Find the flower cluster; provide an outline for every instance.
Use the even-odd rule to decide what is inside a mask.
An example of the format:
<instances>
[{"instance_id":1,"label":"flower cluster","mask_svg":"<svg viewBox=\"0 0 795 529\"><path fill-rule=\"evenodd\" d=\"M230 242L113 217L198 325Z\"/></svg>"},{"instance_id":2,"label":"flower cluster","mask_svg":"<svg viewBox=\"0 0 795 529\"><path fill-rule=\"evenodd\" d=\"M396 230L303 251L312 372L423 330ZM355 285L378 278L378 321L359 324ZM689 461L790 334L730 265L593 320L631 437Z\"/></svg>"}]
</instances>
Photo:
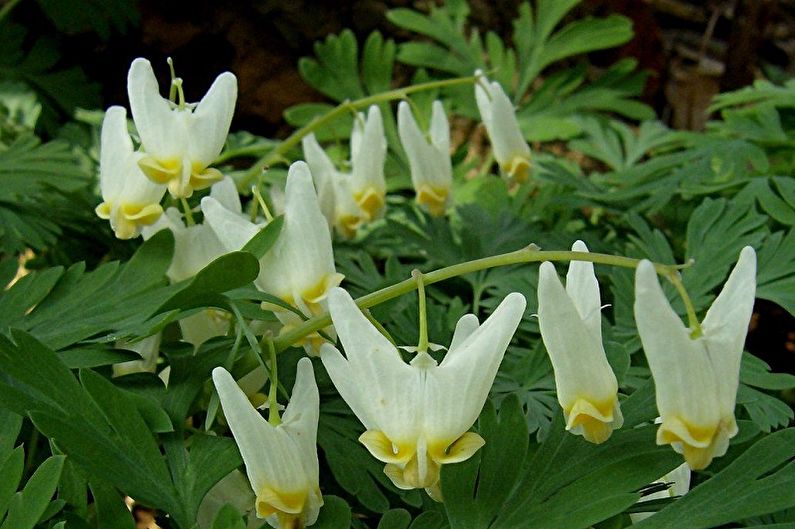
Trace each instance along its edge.
<instances>
[{"instance_id":1,"label":"flower cluster","mask_svg":"<svg viewBox=\"0 0 795 529\"><path fill-rule=\"evenodd\" d=\"M302 337L307 354L318 356L336 389L365 428L358 440L381 462L390 481L400 489L424 488L432 498L441 501L440 474L442 466L468 459L486 443L472 428L487 398L503 356L524 315L526 298L511 292L481 325L475 313L459 318L448 349L440 362L422 347L405 349L416 354L410 361L340 286L343 277L335 269L331 232L350 239L364 225L384 215L387 187L384 172L387 147L381 110L374 105L354 119L348 172L339 170L311 133L302 139L305 159L291 164L286 179L283 228L274 244L262 258L255 286L270 297L262 306L276 315L282 333L302 324L305 318L329 314L333 325ZM174 257L167 274L172 283L188 279L217 257L244 247L270 220L244 215L235 183L211 166L225 143L236 97L236 78L228 72L219 76L199 104L185 103L180 79L172 79L172 98L162 98L149 61L135 59L128 78L130 105L141 144L137 150L127 129L126 109L114 106L107 111L101 132L100 185L103 201L95 210L124 239L168 229L175 235ZM635 282L635 321L656 387L659 415L658 444L671 444L691 469L702 469L724 453L737 430L734 413L741 353L755 295L756 256L748 246L701 324L686 328L665 297L652 262L639 262ZM319 397L311 359L300 359L292 397L281 418L276 403L276 378L271 380L270 418L266 421L246 395L263 387L265 368L258 370L253 389L219 366L211 374L225 417L240 450L254 497L254 512L275 528L299 528L315 523L322 505L316 444L319 413ZM553 367L558 398L568 430L592 443L605 443L623 423L618 382L603 347L601 292L586 244L576 241L564 286L551 262L541 263L537 290L539 330ZM435 101L427 132L422 130L406 101L397 106L397 132L410 167L417 203L432 215L443 215L451 205L453 181L449 125L441 101ZM500 85L476 73L475 98L501 171L511 182L526 182L531 170L531 151L521 134L511 102ZM229 320L215 311L203 311L180 320L183 339L197 347L206 339L227 333ZM116 375L155 367L160 340L159 334L135 345L146 361L115 366ZM203 188L210 188L199 204L203 222L196 224L185 199ZM185 212L160 206L166 190L186 208ZM334 345L338 336L345 354ZM269 367L275 373L275 352Z\"/></svg>"}]
</instances>

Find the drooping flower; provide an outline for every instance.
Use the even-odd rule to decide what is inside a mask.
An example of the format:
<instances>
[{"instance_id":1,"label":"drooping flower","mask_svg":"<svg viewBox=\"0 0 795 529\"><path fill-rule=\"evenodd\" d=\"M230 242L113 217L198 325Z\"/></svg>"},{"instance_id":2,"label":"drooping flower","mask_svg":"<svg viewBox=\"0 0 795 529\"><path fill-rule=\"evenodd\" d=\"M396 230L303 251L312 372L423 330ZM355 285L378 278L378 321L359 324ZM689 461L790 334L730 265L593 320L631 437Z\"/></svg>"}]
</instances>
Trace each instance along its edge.
<instances>
[{"instance_id":1,"label":"drooping flower","mask_svg":"<svg viewBox=\"0 0 795 529\"><path fill-rule=\"evenodd\" d=\"M296 380L291 399L279 424L275 426L264 419L251 403L230 374L221 367L213 369L212 377L227 421L240 451L252 489L256 498L254 506L258 517L263 518L273 527L279 529L296 529L314 524L323 501L319 488L319 472L316 445L317 428L319 416L319 397L311 362L308 358L302 358L298 363Z\"/></svg>"},{"instance_id":2,"label":"drooping flower","mask_svg":"<svg viewBox=\"0 0 795 529\"><path fill-rule=\"evenodd\" d=\"M661 417L661 424L657 432L657 444L669 444L683 456L692 470L706 469L714 457L725 455L730 440L738 431L734 414L742 350L753 308L756 280L756 256L752 247L745 247L721 292L713 303L701 325L701 331L688 329L671 307L661 288L653 265L648 261L642 261L637 268L635 285L636 293L634 312L640 338L655 382L657 407Z\"/></svg>"},{"instance_id":3,"label":"drooping flower","mask_svg":"<svg viewBox=\"0 0 795 529\"><path fill-rule=\"evenodd\" d=\"M416 201L435 216L442 216L451 202L452 168L450 156L450 134L449 125L441 101L434 101L428 141L415 120L408 103L400 102L398 109L398 130L401 143L409 160L412 182L416 192Z\"/></svg>"},{"instance_id":4,"label":"drooping flower","mask_svg":"<svg viewBox=\"0 0 795 529\"><path fill-rule=\"evenodd\" d=\"M174 103L161 96L157 80L148 59L138 58L133 61L128 76L128 92L132 114L145 154L139 161L139 165L147 176L154 182L167 185L172 196L179 198L189 197L195 189L203 189L222 179L223 175L216 169L209 167L221 151L228 133L237 96L237 79L231 72L225 72L218 76L202 100L196 104L186 104L184 100ZM181 86L177 87L182 98Z\"/></svg>"},{"instance_id":5,"label":"drooping flower","mask_svg":"<svg viewBox=\"0 0 795 529\"><path fill-rule=\"evenodd\" d=\"M275 295L297 308L307 316L315 315L325 311L325 300L330 288L338 285L344 277L335 270L331 239L320 209L308 166L303 162L294 162L290 168L287 179L284 224L281 234L271 250L262 259L262 269L268 272L258 277L258 285L264 291Z\"/></svg>"},{"instance_id":6,"label":"drooping flower","mask_svg":"<svg viewBox=\"0 0 795 529\"><path fill-rule=\"evenodd\" d=\"M594 443L602 443L609 438L613 430L621 427L623 420L617 397L617 380L607 359L602 343L600 294L592 263L583 261L572 261L569 267L565 290L551 262L543 262L540 268L538 291L538 317L542 338L553 364L558 398L566 419L566 429ZM572 247L574 251L588 252L587 246L581 241L576 241Z\"/></svg>"},{"instance_id":7,"label":"drooping flower","mask_svg":"<svg viewBox=\"0 0 795 529\"><path fill-rule=\"evenodd\" d=\"M351 138L351 173L345 173L337 170L331 160L318 143L313 134L307 135L302 141L304 155L312 173L322 212L331 226L335 227L340 235L347 238L353 237L360 226L381 216L385 207L386 184L384 174L384 164L387 148L380 109L376 106L371 106L366 118L361 112L354 120Z\"/></svg>"},{"instance_id":8,"label":"drooping flower","mask_svg":"<svg viewBox=\"0 0 795 529\"><path fill-rule=\"evenodd\" d=\"M402 489L425 488L433 497L437 497L440 465L466 460L485 443L478 434L467 431L475 422L486 399L505 351L521 319L525 306L525 298L519 293L509 294L481 326L474 314L468 314L459 320L448 352L440 365L426 352L419 352L410 364L404 363L397 348L369 322L346 291L336 287L329 295L329 308L332 320L347 354L347 360L331 343L321 347L321 358L336 388L367 430L359 439L373 456L386 464L384 471L397 487Z\"/></svg>"},{"instance_id":9,"label":"drooping flower","mask_svg":"<svg viewBox=\"0 0 795 529\"><path fill-rule=\"evenodd\" d=\"M352 170L350 179L352 196L362 212L366 221L370 221L382 215L385 204L386 184L384 173L384 166L387 149L387 143L384 133L383 120L378 106L373 105L369 108L366 120L363 113L358 113L353 125L351 140L351 154Z\"/></svg>"},{"instance_id":10,"label":"drooping flower","mask_svg":"<svg viewBox=\"0 0 795 529\"><path fill-rule=\"evenodd\" d=\"M107 110L102 125L100 149L100 188L103 201L95 210L100 218L109 220L116 237L120 239L130 239L138 236L144 226L150 225L157 221L163 212L160 202L165 192L165 186L153 183L142 173L137 163L137 155L134 151L133 144L127 130L126 111L123 107L113 106Z\"/></svg>"},{"instance_id":11,"label":"drooping flower","mask_svg":"<svg viewBox=\"0 0 795 529\"><path fill-rule=\"evenodd\" d=\"M529 178L531 167L531 151L520 130L513 105L498 82L493 82L484 77L478 69L475 73L479 78L475 85L475 92L476 100L481 117L491 141L494 156L503 173L519 183L525 182Z\"/></svg>"},{"instance_id":12,"label":"drooping flower","mask_svg":"<svg viewBox=\"0 0 795 529\"><path fill-rule=\"evenodd\" d=\"M333 256L331 238L326 221L321 212L308 166L303 162L295 162L290 167L287 180L284 219L284 224L278 239L260 262L261 271L254 284L261 290L273 295L299 310L307 317L325 312L326 299L329 289L339 284L344 277L336 271ZM213 228L228 251L237 251L254 235L259 231L259 227L238 216L231 215L215 202L205 197L201 203L206 222ZM299 316L290 311L269 305L286 328L301 322ZM309 336L305 345L309 353L314 352L323 340L318 334ZM218 231L226 225L224 237Z\"/></svg>"}]
</instances>

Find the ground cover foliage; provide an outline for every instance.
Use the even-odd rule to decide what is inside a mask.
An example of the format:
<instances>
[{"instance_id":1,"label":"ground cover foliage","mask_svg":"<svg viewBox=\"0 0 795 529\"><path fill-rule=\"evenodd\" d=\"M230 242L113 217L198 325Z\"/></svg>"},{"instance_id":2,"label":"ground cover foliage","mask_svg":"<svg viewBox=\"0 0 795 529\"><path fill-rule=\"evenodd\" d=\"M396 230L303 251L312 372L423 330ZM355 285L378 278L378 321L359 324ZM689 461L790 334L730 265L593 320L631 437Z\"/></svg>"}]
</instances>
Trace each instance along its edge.
<instances>
[{"instance_id":1,"label":"ground cover foliage","mask_svg":"<svg viewBox=\"0 0 795 529\"><path fill-rule=\"evenodd\" d=\"M406 8L390 10L387 18L413 37L398 43L375 32L359 43L350 30L325 38L298 65L304 81L329 99L288 108L284 117L297 131L308 125L340 168L345 165L357 101L406 87L409 91L378 99L388 146L385 168L388 196L385 216L334 242L335 269L346 277L342 285L355 299L407 279L414 268L425 272L534 245L546 250L567 250L579 238L594 252L647 259L663 264L691 263L680 274L698 315L706 313L743 247L751 245L758 255L757 296L795 314L795 83L761 82L714 98L712 119L703 133L668 129L639 98L646 75L626 58L599 72L589 68L584 54L617 46L633 38L631 21L618 15L570 20L565 17L578 1L535 0L522 4L510 39L468 24L469 5L459 0L423 12ZM275 313L260 302L281 302L251 286L282 227L277 220L241 250L220 256L191 278L170 282L167 276L176 244L168 229L142 241L120 242L93 210L98 203L99 97L79 67L61 69L53 42L25 39L26 28L3 10L0 33L0 293L0 529L134 528L136 524L125 497L151 512L159 527L222 529L261 527L264 521L246 515L247 483L235 470L244 470L211 381L212 368L223 366L239 378L269 358L259 345L255 322L276 326ZM471 459L441 469L442 504L433 501L421 490L398 490L358 440L364 429L333 386L320 361L312 361L321 396L318 436L321 490L325 503L314 527L371 529L616 528L632 526L631 513L660 511L634 524L640 528L795 527L795 434L791 394L795 375L773 372L760 358L743 352L736 412L739 430L726 455L693 476L688 494L638 505L640 498L667 487L655 482L683 462L670 447L656 445L654 386L633 319L634 270L596 265L602 292L602 330L608 359L618 381L625 425L599 446L566 432L537 318L538 264L521 264L484 269L427 286L428 339L449 344L457 319L468 311L485 318L510 291L524 294L528 306L474 429L487 443ZM445 216L433 217L415 204L407 155L399 140L394 101L407 99L421 122L430 120L432 101L440 99L454 121L452 206ZM513 102L523 136L533 147L531 177L521 184L502 178L482 132L472 81L446 84L442 81L472 76L478 68L500 83ZM233 130L215 166L234 179L247 211L258 207L251 186L264 196L285 185L287 162L303 159L299 136L280 141ZM93 32L101 39L136 22L136 8L125 0L76 10L59 1L39 1L40 7L62 32ZM420 340L416 294L391 298L369 310L397 344L414 345ZM177 322L211 308L234 323L227 335L214 337L195 348L181 340ZM114 365L142 359L135 345L162 331L156 371L114 376ZM285 404L303 349L291 346L278 354L280 400ZM686 308L669 284L665 292L682 317ZM397 72L411 74L410 84L396 85ZM189 201L194 208L207 192L198 192Z\"/></svg>"}]
</instances>

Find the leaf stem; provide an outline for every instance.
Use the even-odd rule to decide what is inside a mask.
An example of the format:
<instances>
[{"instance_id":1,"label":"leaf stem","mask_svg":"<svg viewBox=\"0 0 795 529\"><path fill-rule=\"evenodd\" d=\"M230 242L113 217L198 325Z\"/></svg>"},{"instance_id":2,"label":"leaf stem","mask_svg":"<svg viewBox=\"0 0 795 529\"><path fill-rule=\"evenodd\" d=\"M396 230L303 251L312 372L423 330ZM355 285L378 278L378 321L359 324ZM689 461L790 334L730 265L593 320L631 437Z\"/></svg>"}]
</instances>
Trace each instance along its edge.
<instances>
[{"instance_id":1,"label":"leaf stem","mask_svg":"<svg viewBox=\"0 0 795 529\"><path fill-rule=\"evenodd\" d=\"M465 77L434 81L396 89L372 95L352 101L344 101L323 115L315 117L306 125L297 130L277 145L267 154L261 157L246 173L242 179L242 183L247 186L264 168L284 159L284 154L299 143L304 137L346 113L365 108L371 105L398 99L404 99L412 93L450 86L476 82L476 76Z\"/></svg>"},{"instance_id":2,"label":"leaf stem","mask_svg":"<svg viewBox=\"0 0 795 529\"><path fill-rule=\"evenodd\" d=\"M570 261L577 260L628 268L636 268L641 259L597 253L573 251L543 251L533 244L515 251L456 264L423 274L423 286L470 273L491 268L526 263L548 261ZM330 316L326 313L312 317L276 338L274 344L276 351L281 352L304 337L331 324ZM413 277L358 298L355 303L361 308L369 308L419 288L419 283ZM677 266L653 263L656 272L677 284ZM695 317L695 313L683 287L676 287L688 307L688 314L692 313L691 328Z\"/></svg>"}]
</instances>

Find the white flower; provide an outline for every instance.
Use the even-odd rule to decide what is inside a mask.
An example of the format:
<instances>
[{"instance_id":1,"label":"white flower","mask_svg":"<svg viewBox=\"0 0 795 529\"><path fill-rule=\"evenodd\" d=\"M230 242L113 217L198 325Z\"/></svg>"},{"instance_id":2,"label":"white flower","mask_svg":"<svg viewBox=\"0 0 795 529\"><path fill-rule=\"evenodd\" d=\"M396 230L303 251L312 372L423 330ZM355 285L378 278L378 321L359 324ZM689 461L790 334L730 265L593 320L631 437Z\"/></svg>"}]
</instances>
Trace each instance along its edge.
<instances>
[{"instance_id":1,"label":"white flower","mask_svg":"<svg viewBox=\"0 0 795 529\"><path fill-rule=\"evenodd\" d=\"M401 142L409 161L412 180L417 196L417 203L426 207L433 216L442 216L451 201L452 173L452 166L450 158L450 134L449 125L441 101L434 101L428 141L415 120L407 102L400 102L398 109L398 130Z\"/></svg>"},{"instance_id":2,"label":"white flower","mask_svg":"<svg viewBox=\"0 0 795 529\"><path fill-rule=\"evenodd\" d=\"M330 288L338 285L344 277L336 272L330 235L326 221L321 212L308 166L303 162L295 162L289 169L286 188L286 198L283 228L276 242L260 261L261 271L254 284L262 291L273 295L301 311L307 317L325 312L327 294ZM205 215L205 220L213 229L229 251L238 250L254 235L259 231L259 227L238 216L230 214L215 201L207 197L202 200L202 210ZM301 319L293 313L268 304L268 309L276 309L276 315L286 327L300 323ZM315 350L323 340L316 334L307 338L305 345L310 353Z\"/></svg>"},{"instance_id":3,"label":"white flower","mask_svg":"<svg viewBox=\"0 0 795 529\"><path fill-rule=\"evenodd\" d=\"M475 85L475 92L476 100L480 114L492 144L494 156L503 172L517 182L524 182L528 179L531 168L531 151L519 128L513 105L498 82L491 82L483 76L481 70L476 70L475 75L479 77Z\"/></svg>"},{"instance_id":4,"label":"white flower","mask_svg":"<svg viewBox=\"0 0 795 529\"><path fill-rule=\"evenodd\" d=\"M742 350L753 308L756 280L756 256L752 247L745 247L719 296L714 301L701 325L701 334L695 333L686 327L671 307L660 286L653 265L648 261L641 261L636 272L636 297L634 310L638 331L656 386L656 402L662 421L657 433L657 444L671 444L676 451L682 454L692 470L706 469L714 457L725 455L730 440L738 431L734 415Z\"/></svg>"},{"instance_id":5,"label":"white flower","mask_svg":"<svg viewBox=\"0 0 795 529\"><path fill-rule=\"evenodd\" d=\"M328 221L344 238L352 238L361 225L379 217L383 212L385 203L386 185L384 174L384 164L387 146L384 134L381 113L377 106L371 106L367 118L360 112L354 120L351 142L351 162L352 170L349 174L338 171L313 134L305 136L302 141L304 155L312 173L320 204L321 210Z\"/></svg>"},{"instance_id":6,"label":"white flower","mask_svg":"<svg viewBox=\"0 0 795 529\"><path fill-rule=\"evenodd\" d=\"M347 359L332 345L324 344L321 349L321 359L337 389L367 430L359 439L374 457L385 463L385 474L401 489L426 488L432 496L437 496L440 465L466 460L485 443L480 436L467 431L476 420L487 397L503 355L522 317L526 302L521 294L509 294L482 326L475 315L469 314L459 320L448 352L439 366L426 352L419 352L409 366L403 361L397 348L374 327L344 290L335 287L329 295L329 308L332 319L347 354Z\"/></svg>"},{"instance_id":7,"label":"white flower","mask_svg":"<svg viewBox=\"0 0 795 529\"><path fill-rule=\"evenodd\" d=\"M241 453L251 487L256 497L255 508L258 517L265 518L272 527L283 529L305 527L315 523L323 500L319 488L319 472L316 445L317 428L319 416L319 397L310 359L302 358L298 363L296 380L291 399L278 426L274 426L264 419L254 407L229 373L220 367L214 369L212 375L226 419Z\"/></svg>"},{"instance_id":8,"label":"white flower","mask_svg":"<svg viewBox=\"0 0 795 529\"><path fill-rule=\"evenodd\" d=\"M173 197L189 197L195 189L203 189L222 179L223 175L218 170L209 167L221 151L228 133L237 96L237 80L233 74L226 72L218 76L203 99L198 104L186 104L183 100L176 104L160 96L158 83L149 61L139 57L133 61L128 76L128 92L132 114L146 155L138 162L146 175L155 182L167 185Z\"/></svg>"},{"instance_id":9,"label":"white flower","mask_svg":"<svg viewBox=\"0 0 795 529\"><path fill-rule=\"evenodd\" d=\"M263 291L273 294L301 310L306 315L311 316L325 311L324 301L330 288L339 284L344 277L335 270L331 239L326 223L320 209L308 166L303 162L294 162L290 168L287 179L284 224L281 234L274 245L262 260L262 269L267 272L260 275L258 285Z\"/></svg>"},{"instance_id":10,"label":"white flower","mask_svg":"<svg viewBox=\"0 0 795 529\"><path fill-rule=\"evenodd\" d=\"M156 184L147 179L139 168L131 139L127 131L126 111L123 107L115 106L107 110L102 125L100 149L100 188L103 201L95 210L100 218L109 220L116 237L120 239L129 239L139 235L143 227L156 222L163 212L160 202L165 192L165 186Z\"/></svg>"},{"instance_id":11,"label":"white flower","mask_svg":"<svg viewBox=\"0 0 795 529\"><path fill-rule=\"evenodd\" d=\"M569 267L565 290L551 262L545 262L540 266L538 292L538 315L541 334L554 368L558 400L563 409L566 420L566 429L594 443L602 443L609 438L613 430L621 427L623 420L617 397L618 386L616 378L606 357L602 342L600 294L592 263L583 261L572 261ZM587 246L581 241L576 241L572 247L574 251L588 252Z\"/></svg>"},{"instance_id":12,"label":"white flower","mask_svg":"<svg viewBox=\"0 0 795 529\"><path fill-rule=\"evenodd\" d=\"M379 217L383 212L385 203L386 185L384 174L384 168L387 146L381 113L378 106L372 105L369 109L366 119L363 113L358 113L353 126L351 138L351 159L352 163L351 184L352 196L368 221Z\"/></svg>"}]
</instances>

